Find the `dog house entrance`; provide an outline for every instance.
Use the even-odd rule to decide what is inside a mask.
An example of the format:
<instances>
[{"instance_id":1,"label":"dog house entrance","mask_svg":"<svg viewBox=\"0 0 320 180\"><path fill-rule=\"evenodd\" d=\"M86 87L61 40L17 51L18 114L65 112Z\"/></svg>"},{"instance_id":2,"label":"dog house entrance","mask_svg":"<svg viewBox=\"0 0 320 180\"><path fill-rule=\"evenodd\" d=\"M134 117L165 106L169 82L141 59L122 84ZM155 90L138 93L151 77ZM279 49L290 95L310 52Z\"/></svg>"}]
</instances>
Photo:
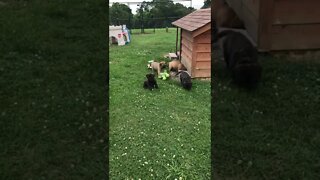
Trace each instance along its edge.
<instances>
[{"instance_id":1,"label":"dog house entrance","mask_svg":"<svg viewBox=\"0 0 320 180\"><path fill-rule=\"evenodd\" d=\"M109 44L118 44L117 38L116 38L113 36L109 38Z\"/></svg>"}]
</instances>

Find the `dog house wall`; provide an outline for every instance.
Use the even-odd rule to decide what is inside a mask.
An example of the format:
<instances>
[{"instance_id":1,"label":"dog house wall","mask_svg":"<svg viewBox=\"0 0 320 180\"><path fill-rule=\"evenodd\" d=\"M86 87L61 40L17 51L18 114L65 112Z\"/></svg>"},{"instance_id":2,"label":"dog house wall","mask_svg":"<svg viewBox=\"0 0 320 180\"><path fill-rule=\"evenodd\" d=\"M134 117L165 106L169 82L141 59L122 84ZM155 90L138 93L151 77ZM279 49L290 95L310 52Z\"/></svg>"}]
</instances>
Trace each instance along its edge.
<instances>
[{"instance_id":1,"label":"dog house wall","mask_svg":"<svg viewBox=\"0 0 320 180\"><path fill-rule=\"evenodd\" d=\"M207 28L202 28L194 32L193 34L197 34L199 30L200 31L205 31L198 35L199 36L194 37L193 49L192 54L192 72L194 75L194 77L211 77L211 24L207 24Z\"/></svg>"},{"instance_id":2,"label":"dog house wall","mask_svg":"<svg viewBox=\"0 0 320 180\"><path fill-rule=\"evenodd\" d=\"M320 5L320 0L241 0L226 0L229 5L233 8L240 18L244 21L247 31L256 43L260 51L294 50L320 49L320 13L319 9Z\"/></svg>"},{"instance_id":3,"label":"dog house wall","mask_svg":"<svg viewBox=\"0 0 320 180\"><path fill-rule=\"evenodd\" d=\"M123 31L122 26L109 26L109 38L111 38L113 44L114 43L116 39L116 43L117 42L119 46L121 46L125 45L127 38L125 33L123 33Z\"/></svg>"},{"instance_id":4,"label":"dog house wall","mask_svg":"<svg viewBox=\"0 0 320 180\"><path fill-rule=\"evenodd\" d=\"M172 23L176 26L181 28L181 53L180 51L181 57L181 61L188 70L192 78L206 78L211 77L211 9L204 9L196 11ZM191 16L190 15L194 18L198 18L198 22L199 21L204 23L197 25L200 26L195 28L195 26L191 27L192 22L188 21L189 20L187 16Z\"/></svg>"}]
</instances>

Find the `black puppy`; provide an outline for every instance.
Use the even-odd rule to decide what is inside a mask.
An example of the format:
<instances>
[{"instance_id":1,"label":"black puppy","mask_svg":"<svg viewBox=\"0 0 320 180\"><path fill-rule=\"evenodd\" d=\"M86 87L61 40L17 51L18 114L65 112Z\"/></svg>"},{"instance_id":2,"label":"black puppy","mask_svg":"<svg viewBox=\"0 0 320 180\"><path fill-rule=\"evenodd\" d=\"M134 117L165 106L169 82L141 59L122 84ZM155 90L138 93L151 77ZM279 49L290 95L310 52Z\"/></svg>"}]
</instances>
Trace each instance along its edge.
<instances>
[{"instance_id":1,"label":"black puppy","mask_svg":"<svg viewBox=\"0 0 320 180\"><path fill-rule=\"evenodd\" d=\"M234 82L240 86L248 87L249 88L253 87L257 85L261 78L262 69L258 61L258 52L256 48L252 44L242 33L228 30L218 33L217 37L218 39L222 38L222 48L224 57L227 67L232 73L233 78Z\"/></svg>"},{"instance_id":2,"label":"black puppy","mask_svg":"<svg viewBox=\"0 0 320 180\"><path fill-rule=\"evenodd\" d=\"M179 77L180 81L181 84L183 88L187 90L191 90L192 86L191 77L187 71L182 70L178 72Z\"/></svg>"},{"instance_id":3,"label":"black puppy","mask_svg":"<svg viewBox=\"0 0 320 180\"><path fill-rule=\"evenodd\" d=\"M157 81L156 83L155 75L153 74L148 74L146 75L147 79L148 80L144 81L144 83L143 87L146 89L153 90L151 89L158 88Z\"/></svg>"}]
</instances>

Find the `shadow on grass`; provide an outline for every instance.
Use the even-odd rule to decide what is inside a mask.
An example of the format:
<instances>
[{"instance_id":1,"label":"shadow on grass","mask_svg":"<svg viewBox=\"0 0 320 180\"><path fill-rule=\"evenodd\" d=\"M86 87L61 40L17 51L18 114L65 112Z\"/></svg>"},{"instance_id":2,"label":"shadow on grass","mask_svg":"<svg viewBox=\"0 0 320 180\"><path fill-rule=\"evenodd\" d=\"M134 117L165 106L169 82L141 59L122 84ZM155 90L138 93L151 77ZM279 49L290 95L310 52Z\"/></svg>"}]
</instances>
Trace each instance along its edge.
<instances>
[{"instance_id":1,"label":"shadow on grass","mask_svg":"<svg viewBox=\"0 0 320 180\"><path fill-rule=\"evenodd\" d=\"M219 62L213 66L214 78L215 84L213 88L213 118L214 124L212 133L214 138L213 145L214 161L213 168L215 173L224 179L319 179L319 157L318 150L320 142L319 138L320 116L318 109L320 109L320 66L318 63L306 62L295 62L285 59L280 59L262 55L260 59L263 67L262 81L256 90L249 92L237 87L232 84L230 74L226 72L223 62Z\"/></svg>"}]
</instances>

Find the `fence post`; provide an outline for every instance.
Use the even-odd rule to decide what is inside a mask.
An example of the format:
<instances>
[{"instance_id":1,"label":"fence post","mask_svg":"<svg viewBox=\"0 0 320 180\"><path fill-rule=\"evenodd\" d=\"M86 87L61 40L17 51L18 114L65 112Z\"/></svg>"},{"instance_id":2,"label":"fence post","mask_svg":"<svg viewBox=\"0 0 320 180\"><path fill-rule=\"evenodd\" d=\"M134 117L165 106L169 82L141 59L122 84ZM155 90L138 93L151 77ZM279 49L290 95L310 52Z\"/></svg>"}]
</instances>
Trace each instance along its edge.
<instances>
[{"instance_id":1,"label":"fence post","mask_svg":"<svg viewBox=\"0 0 320 180\"><path fill-rule=\"evenodd\" d=\"M156 31L156 23L154 19L154 34Z\"/></svg>"},{"instance_id":2,"label":"fence post","mask_svg":"<svg viewBox=\"0 0 320 180\"><path fill-rule=\"evenodd\" d=\"M141 16L141 26L140 24L141 28L141 33L143 33L143 18Z\"/></svg>"},{"instance_id":3,"label":"fence post","mask_svg":"<svg viewBox=\"0 0 320 180\"><path fill-rule=\"evenodd\" d=\"M131 17L129 13L129 25L128 23L127 28L129 29L130 35L131 33L131 28L132 30L131 23Z\"/></svg>"},{"instance_id":4,"label":"fence post","mask_svg":"<svg viewBox=\"0 0 320 180\"><path fill-rule=\"evenodd\" d=\"M143 20L143 9L141 8L143 8L141 4L139 11L140 11L141 18L140 22L141 20L141 25L140 23L141 27L141 33L144 33L144 29Z\"/></svg>"},{"instance_id":5,"label":"fence post","mask_svg":"<svg viewBox=\"0 0 320 180\"><path fill-rule=\"evenodd\" d=\"M177 25L176 32L176 49L175 53L177 54L178 48L178 30L179 30Z\"/></svg>"},{"instance_id":6,"label":"fence post","mask_svg":"<svg viewBox=\"0 0 320 180\"><path fill-rule=\"evenodd\" d=\"M166 22L165 20L166 24L165 22L166 26L166 31L168 34L168 18L166 16Z\"/></svg>"}]
</instances>

